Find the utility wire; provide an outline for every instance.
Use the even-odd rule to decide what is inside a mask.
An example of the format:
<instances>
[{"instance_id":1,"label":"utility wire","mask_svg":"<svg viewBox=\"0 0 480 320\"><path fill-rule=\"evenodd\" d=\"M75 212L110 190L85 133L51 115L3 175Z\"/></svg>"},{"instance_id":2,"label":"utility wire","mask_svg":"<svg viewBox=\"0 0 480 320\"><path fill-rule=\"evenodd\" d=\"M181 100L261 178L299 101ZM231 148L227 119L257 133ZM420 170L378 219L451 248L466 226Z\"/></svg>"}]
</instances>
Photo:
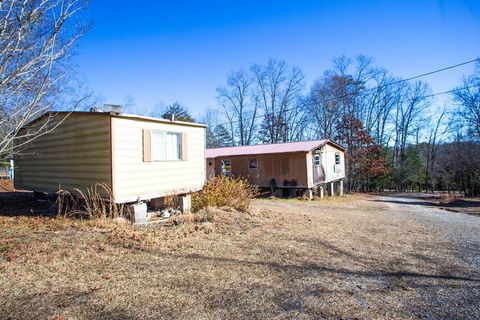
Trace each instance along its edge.
<instances>
[{"instance_id":1,"label":"utility wire","mask_svg":"<svg viewBox=\"0 0 480 320\"><path fill-rule=\"evenodd\" d=\"M375 88L372 88L372 90L386 86L392 85L413 80L430 75L459 67L465 65L476 62L480 62L480 58L476 58L478 59L475 59L464 62L454 65L446 67L432 71L424 73L419 75L393 82L385 84L386 85L381 85Z\"/></svg>"},{"instance_id":2,"label":"utility wire","mask_svg":"<svg viewBox=\"0 0 480 320\"><path fill-rule=\"evenodd\" d=\"M465 65L476 62L480 62L480 58L467 61L461 63L438 69L401 80L395 81L381 85L372 88L368 88L358 91L357 94L367 91L371 91L397 84L413 80L430 75L459 67ZM472 88L472 86L469 87L459 88L446 91L423 96L415 98L416 99L422 99L436 96L449 93L452 93L459 90ZM350 95L345 94L340 96L329 98L322 102L328 102L347 97ZM222 123L214 125L213 127L216 127L228 125L235 123L241 122L241 120L236 120L230 122ZM253 120L253 119L265 117L268 114L263 114L252 117L243 119L246 120ZM413 99L402 100L396 103L401 103L410 101L415 100ZM289 109L285 109L284 112L292 111L296 109L294 107Z\"/></svg>"}]
</instances>

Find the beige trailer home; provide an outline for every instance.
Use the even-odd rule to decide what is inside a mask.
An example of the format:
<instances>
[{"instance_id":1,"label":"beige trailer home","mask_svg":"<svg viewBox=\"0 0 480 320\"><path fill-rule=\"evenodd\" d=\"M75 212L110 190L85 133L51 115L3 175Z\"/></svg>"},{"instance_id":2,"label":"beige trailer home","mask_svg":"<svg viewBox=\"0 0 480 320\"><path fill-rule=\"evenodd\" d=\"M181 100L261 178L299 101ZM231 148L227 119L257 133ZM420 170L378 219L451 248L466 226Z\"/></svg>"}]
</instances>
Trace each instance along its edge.
<instances>
[{"instance_id":1,"label":"beige trailer home","mask_svg":"<svg viewBox=\"0 0 480 320\"><path fill-rule=\"evenodd\" d=\"M169 195L187 194L202 189L206 179L205 168L205 125L199 124L108 112L65 112L45 114L23 130L27 130L41 124L44 117L49 117L60 124L52 131L39 137L29 144L15 160L15 188L41 192L54 193L60 189L69 190L79 189L84 190L96 184L105 184L111 189L116 203L124 203L148 200Z\"/></svg>"},{"instance_id":2,"label":"beige trailer home","mask_svg":"<svg viewBox=\"0 0 480 320\"><path fill-rule=\"evenodd\" d=\"M206 149L206 158L207 174L208 178L218 175L236 176L245 178L252 184L264 188L270 188L272 193L277 189L294 189L307 191L311 197L313 188L320 187L320 195L323 196L323 187L327 187L328 194L343 194L343 181L345 177L345 159L344 155L345 149L340 145L330 140L320 140L316 141L296 142L286 143Z\"/></svg>"}]
</instances>

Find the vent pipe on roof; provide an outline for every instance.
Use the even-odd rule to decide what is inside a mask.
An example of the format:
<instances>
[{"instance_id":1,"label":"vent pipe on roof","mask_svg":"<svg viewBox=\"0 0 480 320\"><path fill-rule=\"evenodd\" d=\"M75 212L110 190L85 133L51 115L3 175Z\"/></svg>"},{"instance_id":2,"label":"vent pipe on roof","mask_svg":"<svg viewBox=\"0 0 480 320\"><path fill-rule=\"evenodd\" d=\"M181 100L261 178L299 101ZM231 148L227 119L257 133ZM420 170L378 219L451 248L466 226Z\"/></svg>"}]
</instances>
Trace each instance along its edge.
<instances>
[{"instance_id":1,"label":"vent pipe on roof","mask_svg":"<svg viewBox=\"0 0 480 320\"><path fill-rule=\"evenodd\" d=\"M168 114L164 114L163 118L171 121L175 121L175 114L173 113L166 113Z\"/></svg>"}]
</instances>

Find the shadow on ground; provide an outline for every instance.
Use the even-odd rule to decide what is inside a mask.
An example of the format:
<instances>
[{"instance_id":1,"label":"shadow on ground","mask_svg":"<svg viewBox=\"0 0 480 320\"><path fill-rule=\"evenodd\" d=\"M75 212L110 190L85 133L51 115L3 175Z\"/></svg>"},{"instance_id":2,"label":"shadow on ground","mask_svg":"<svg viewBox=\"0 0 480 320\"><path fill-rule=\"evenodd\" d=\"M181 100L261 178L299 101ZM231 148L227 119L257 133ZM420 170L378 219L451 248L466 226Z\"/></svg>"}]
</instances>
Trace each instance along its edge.
<instances>
[{"instance_id":1,"label":"shadow on ground","mask_svg":"<svg viewBox=\"0 0 480 320\"><path fill-rule=\"evenodd\" d=\"M33 192L17 191L11 192L0 192L0 216L55 216L55 202L44 199L38 199L35 197Z\"/></svg>"},{"instance_id":2,"label":"shadow on ground","mask_svg":"<svg viewBox=\"0 0 480 320\"><path fill-rule=\"evenodd\" d=\"M308 264L308 263L299 265L295 264L278 263L270 261L250 261L232 258L214 257L198 254L189 254L187 255L180 255L180 257L197 260L209 260L216 263L224 263L244 265L261 265L279 271L291 270L303 273L308 272L317 272L338 274L350 276L373 277L373 278L384 277L420 279L438 279L458 281L464 281L476 283L480 283L480 278L476 277L466 276L451 274L435 274L419 273L404 271L391 272L387 271L378 271L374 270L370 271L360 271L343 268L333 268L313 263Z\"/></svg>"},{"instance_id":3,"label":"shadow on ground","mask_svg":"<svg viewBox=\"0 0 480 320\"><path fill-rule=\"evenodd\" d=\"M460 212L462 208L471 209L480 208L480 199L473 199L469 198L467 199L457 198L447 202L441 201L442 199L433 195L428 194L416 193L411 194L379 194L384 199L371 199L370 201L376 202L380 202L404 205L408 205L425 206L436 208L453 209L459 209L455 211Z\"/></svg>"}]
</instances>

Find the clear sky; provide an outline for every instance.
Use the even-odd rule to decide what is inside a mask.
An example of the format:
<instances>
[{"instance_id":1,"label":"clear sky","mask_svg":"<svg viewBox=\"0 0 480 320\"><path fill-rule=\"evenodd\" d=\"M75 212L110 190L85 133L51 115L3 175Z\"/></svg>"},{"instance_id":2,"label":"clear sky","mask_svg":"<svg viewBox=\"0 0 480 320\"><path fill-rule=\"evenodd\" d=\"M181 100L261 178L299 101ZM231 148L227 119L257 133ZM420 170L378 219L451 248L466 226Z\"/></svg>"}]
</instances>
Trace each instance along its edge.
<instances>
[{"instance_id":1,"label":"clear sky","mask_svg":"<svg viewBox=\"0 0 480 320\"><path fill-rule=\"evenodd\" d=\"M138 108L148 109L159 103L182 102L197 117L207 109L216 105L216 88L225 83L228 72L255 63L265 63L270 58L281 59L301 68L305 74L308 88L330 65L332 58L342 55L353 56L362 54L374 57L376 62L399 77L408 77L480 57L480 0L352 1L259 0L187 1L116 1L90 0L88 12L95 24L81 41L76 63L88 86L107 103L124 103L126 94L132 96ZM458 85L461 74L473 72L473 64L424 78L432 87L433 92L449 90Z\"/></svg>"}]
</instances>

